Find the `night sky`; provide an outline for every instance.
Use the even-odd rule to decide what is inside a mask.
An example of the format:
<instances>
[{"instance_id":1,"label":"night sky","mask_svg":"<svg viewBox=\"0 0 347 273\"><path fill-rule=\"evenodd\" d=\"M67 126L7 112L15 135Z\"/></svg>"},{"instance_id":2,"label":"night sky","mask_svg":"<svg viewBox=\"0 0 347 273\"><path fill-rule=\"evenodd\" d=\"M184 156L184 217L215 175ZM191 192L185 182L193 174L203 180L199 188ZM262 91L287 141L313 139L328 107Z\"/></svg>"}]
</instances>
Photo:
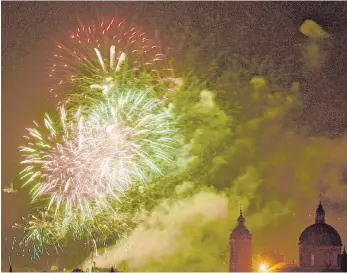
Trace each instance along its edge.
<instances>
[{"instance_id":1,"label":"night sky","mask_svg":"<svg viewBox=\"0 0 347 273\"><path fill-rule=\"evenodd\" d=\"M144 28L150 32L156 29L162 42L172 48L176 46L165 31L168 26L187 21L195 26L199 35L211 32L220 33L217 44L222 48L231 48L238 53L251 56L269 55L275 59L285 60L303 44L306 38L297 30L305 19L312 19L322 26L333 38L325 48L328 58L321 71L306 83L303 97L303 112L297 113L298 127L307 129L308 135L332 140L333 146L346 145L345 136L347 128L347 43L347 5L341 2L331 3L278 3L222 2L218 3L176 2L121 3L109 2L2 2L2 163L2 188L8 187L10 181L15 181L16 194L7 194L2 192L2 238L13 235L11 227L14 223L20 221L20 217L28 214L30 209L27 189L21 189L17 174L20 170L18 146L22 144L25 128L32 126L32 120L40 120L44 112L54 110L56 103L48 93L49 85L46 77L49 68L48 61L56 42L68 31L77 27L80 22L117 16L129 20L142 20ZM285 252L290 259L296 259L297 243L298 234L293 231L299 232L312 220L304 220L291 231L283 230L285 225L278 224L272 231L277 241L283 240ZM347 229L338 218L347 216L347 204L345 199L334 200L335 193L331 193L327 214L331 217L329 221L339 232L345 243L347 239ZM19 267L41 268L47 266L46 260L33 264L25 259L13 258L13 263ZM209 28L199 22L207 20L208 16L215 17L219 16L220 24ZM4 243L2 247L2 269L8 270L7 255L9 244ZM346 192L347 180L345 175L335 191ZM266 248L266 241L273 237L267 234L256 242ZM309 211L315 211L315 203L310 203ZM72 260L64 256L62 260L71 264ZM306 206L301 198L297 206Z\"/></svg>"}]
</instances>

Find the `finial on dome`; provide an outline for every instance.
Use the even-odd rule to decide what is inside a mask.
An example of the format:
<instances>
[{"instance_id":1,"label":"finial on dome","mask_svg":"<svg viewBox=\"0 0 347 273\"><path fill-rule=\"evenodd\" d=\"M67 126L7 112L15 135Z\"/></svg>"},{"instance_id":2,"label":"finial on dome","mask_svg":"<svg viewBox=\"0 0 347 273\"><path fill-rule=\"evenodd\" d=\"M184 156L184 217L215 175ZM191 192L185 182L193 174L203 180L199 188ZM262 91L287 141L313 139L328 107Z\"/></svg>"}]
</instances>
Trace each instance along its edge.
<instances>
[{"instance_id":1,"label":"finial on dome","mask_svg":"<svg viewBox=\"0 0 347 273\"><path fill-rule=\"evenodd\" d=\"M325 212L321 203L321 201L319 201L319 204L316 210L316 214L315 223L325 223Z\"/></svg>"}]
</instances>

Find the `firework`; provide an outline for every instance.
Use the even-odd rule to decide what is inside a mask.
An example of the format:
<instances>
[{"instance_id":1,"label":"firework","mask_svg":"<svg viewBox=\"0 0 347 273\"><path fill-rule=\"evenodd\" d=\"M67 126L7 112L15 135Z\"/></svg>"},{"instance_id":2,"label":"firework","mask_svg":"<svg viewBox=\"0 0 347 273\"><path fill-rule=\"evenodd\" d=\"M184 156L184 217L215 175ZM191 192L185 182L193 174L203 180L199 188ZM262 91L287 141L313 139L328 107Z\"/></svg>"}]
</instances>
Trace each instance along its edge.
<instances>
[{"instance_id":1,"label":"firework","mask_svg":"<svg viewBox=\"0 0 347 273\"><path fill-rule=\"evenodd\" d=\"M62 234L61 230L62 230L57 222L53 221L52 217L46 212L40 212L36 215L30 214L27 218L21 217L25 224L21 225L16 223L13 227L15 229L19 228L23 229L22 239L19 242L19 246L23 251L23 256L25 256L25 252L33 258L38 258L45 253L49 254L48 250L51 246L57 253L61 248L59 242L66 233Z\"/></svg>"},{"instance_id":2,"label":"firework","mask_svg":"<svg viewBox=\"0 0 347 273\"><path fill-rule=\"evenodd\" d=\"M148 92L136 90L128 90L109 96L97 105L86 115L82 115L82 110L78 111L75 116L74 122L67 121L67 114L62 106L60 110L60 122L57 127L47 114L45 120L45 133L37 128L28 129L31 142L25 147L20 147L25 159L21 163L26 165L21 174L21 179L25 180L24 185L33 184L31 192L33 201L40 197L46 197L50 199L48 207L49 211L53 206L57 212L63 206L66 217L70 217L79 207L79 212L86 218L91 217L95 207L100 211L108 211L113 209L109 201L115 199L120 201L129 187L135 184L149 182L154 175L162 175L162 167L171 160L171 153L174 149L174 119L170 113L159 100L151 97Z\"/></svg>"},{"instance_id":3,"label":"firework","mask_svg":"<svg viewBox=\"0 0 347 273\"><path fill-rule=\"evenodd\" d=\"M175 149L175 119L166 107L164 98L168 92L178 85L172 77L164 55L160 52L160 48L142 32L113 19L109 22L98 25L78 28L76 32L70 34L68 42L59 44L53 55L55 60L49 77L54 80L52 92L59 88L60 98L58 119L52 119L49 115L45 115L43 127L34 122L36 127L28 129L28 145L19 148L24 158L21 163L25 166L19 176L25 185L30 185L32 202L39 201L44 203L44 212L29 215L24 224L15 226L24 230L21 243L27 247L34 257L40 257L51 245L57 251L65 238L72 236L73 240L83 239L94 244L124 234L135 222L130 220L133 216L123 210L117 210L125 200L127 191L163 175L172 158L172 153Z\"/></svg>"},{"instance_id":4,"label":"firework","mask_svg":"<svg viewBox=\"0 0 347 273\"><path fill-rule=\"evenodd\" d=\"M62 246L66 243L66 239L71 239L75 241L79 240L84 242L85 248L92 246L104 247L113 242L123 238L137 220L126 213L101 213L95 210L94 216L86 220L81 218L80 214L76 213L67 218L65 214L60 211L56 216L46 211L37 211L36 213L28 215L28 217L22 217L23 222L20 224L16 223L12 229L22 229L23 233L19 241L13 240L11 253L16 249L22 252L22 256L31 256L32 259L38 259L45 254L49 255L53 252L58 254L64 252Z\"/></svg>"},{"instance_id":5,"label":"firework","mask_svg":"<svg viewBox=\"0 0 347 273\"><path fill-rule=\"evenodd\" d=\"M65 43L58 43L56 49L53 53L53 62L49 77L53 82L52 92L57 89L62 92L62 87L67 87L69 93L73 92L72 87L77 81L79 86L83 83L89 86L91 82L97 82L102 83L106 77L113 77L115 73L119 73L124 65L128 64L131 71L140 71L163 76L165 79L168 72L171 76L171 70L168 66L167 57L162 53L158 44L153 40L148 38L147 34L124 22L114 18L109 21L87 26L81 26L75 31L69 34Z\"/></svg>"}]
</instances>

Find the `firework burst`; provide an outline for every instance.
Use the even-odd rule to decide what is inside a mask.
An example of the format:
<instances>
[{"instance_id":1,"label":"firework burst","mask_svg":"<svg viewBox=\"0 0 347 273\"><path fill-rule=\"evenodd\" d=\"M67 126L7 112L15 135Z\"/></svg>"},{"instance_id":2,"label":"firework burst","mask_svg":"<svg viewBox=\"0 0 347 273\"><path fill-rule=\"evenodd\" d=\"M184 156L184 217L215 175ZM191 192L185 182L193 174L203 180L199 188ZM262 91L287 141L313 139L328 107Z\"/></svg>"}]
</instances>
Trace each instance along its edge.
<instances>
[{"instance_id":1,"label":"firework burst","mask_svg":"<svg viewBox=\"0 0 347 273\"><path fill-rule=\"evenodd\" d=\"M23 256L31 256L32 259L36 259L45 254L49 255L53 252L58 254L64 252L62 247L68 237L75 241L79 240L83 240L85 247L92 245L96 243L100 247L105 247L108 243L123 237L132 225L128 225L129 218L126 214L102 213L95 212L94 216L86 220L81 218L79 214L72 215L67 219L63 212L53 215L46 211L38 211L34 214L31 214L24 218L21 224L16 223L12 229L22 229L23 233L17 245L15 240L13 243L12 249L16 248L21 250Z\"/></svg>"},{"instance_id":2,"label":"firework burst","mask_svg":"<svg viewBox=\"0 0 347 273\"><path fill-rule=\"evenodd\" d=\"M90 111L88 115L83 116L81 111L77 112L73 122L67 120L67 115L63 107L59 108L61 114L59 126L55 127L51 118L46 114L45 121L45 132L41 132L38 128L28 129L31 142L25 147L20 147L25 159L21 163L27 165L21 173L21 179L25 180L25 184L34 184L31 191L33 201L40 197L46 197L50 199L48 209L54 207L57 212L63 205L66 218L77 212L74 208L79 208L79 212L87 218L91 216L94 207L101 211L112 210L109 201L113 199L121 200L121 198L129 187L137 183L144 183L150 181L153 175L162 175L162 167L171 160L171 153L174 149L174 120L169 112L159 100L150 97L148 92L133 90L123 92L108 96L105 102L101 102Z\"/></svg>"},{"instance_id":3,"label":"firework burst","mask_svg":"<svg viewBox=\"0 0 347 273\"><path fill-rule=\"evenodd\" d=\"M102 83L104 79L115 73L119 73L123 65L128 64L132 71L139 71L157 75L161 78L166 78L172 71L168 66L167 58L161 51L160 47L157 42L148 38L147 34L124 22L114 18L109 21L87 26L80 26L76 31L69 34L66 43L58 43L56 49L53 53L53 62L49 77L53 82L52 92L56 89L62 91L62 87L66 87L70 93L72 87L77 81L79 86L82 82L88 85L91 82L97 82Z\"/></svg>"}]
</instances>

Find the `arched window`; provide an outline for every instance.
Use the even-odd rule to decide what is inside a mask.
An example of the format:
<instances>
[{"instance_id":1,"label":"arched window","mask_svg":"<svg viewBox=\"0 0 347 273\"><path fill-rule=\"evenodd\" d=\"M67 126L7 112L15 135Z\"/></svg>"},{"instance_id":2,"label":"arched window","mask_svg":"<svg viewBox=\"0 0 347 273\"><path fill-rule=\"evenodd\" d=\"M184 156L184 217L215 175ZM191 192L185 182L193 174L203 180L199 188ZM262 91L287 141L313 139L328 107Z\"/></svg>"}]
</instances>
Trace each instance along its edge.
<instances>
[{"instance_id":1,"label":"arched window","mask_svg":"<svg viewBox=\"0 0 347 273\"><path fill-rule=\"evenodd\" d=\"M311 266L314 266L315 262L315 258L313 252L311 255Z\"/></svg>"}]
</instances>

